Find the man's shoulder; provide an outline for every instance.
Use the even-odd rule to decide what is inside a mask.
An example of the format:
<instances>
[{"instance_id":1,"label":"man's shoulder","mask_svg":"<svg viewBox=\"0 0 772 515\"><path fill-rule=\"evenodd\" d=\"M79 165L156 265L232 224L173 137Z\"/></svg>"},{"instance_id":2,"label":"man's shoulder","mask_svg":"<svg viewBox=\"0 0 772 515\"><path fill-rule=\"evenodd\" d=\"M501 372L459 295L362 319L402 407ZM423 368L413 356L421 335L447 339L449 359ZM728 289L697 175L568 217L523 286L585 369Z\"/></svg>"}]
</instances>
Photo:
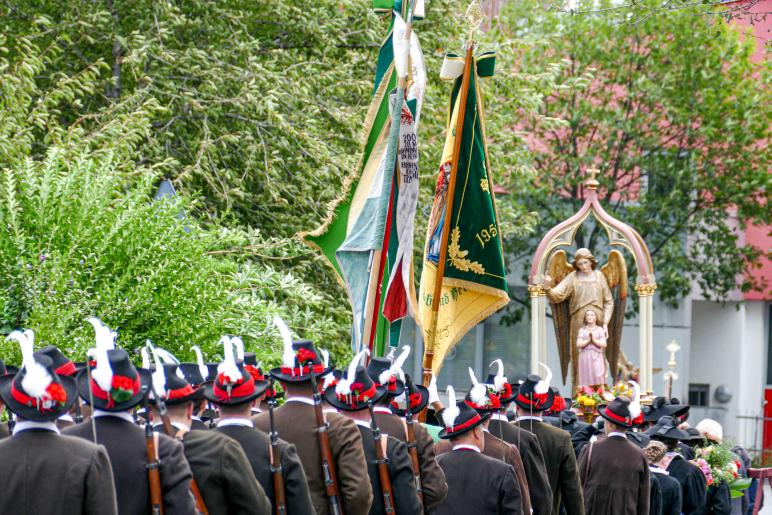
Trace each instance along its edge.
<instances>
[{"instance_id":1,"label":"man's shoulder","mask_svg":"<svg viewBox=\"0 0 772 515\"><path fill-rule=\"evenodd\" d=\"M354 420L338 413L327 413L326 418L332 431L358 431L358 427Z\"/></svg>"},{"instance_id":2,"label":"man's shoulder","mask_svg":"<svg viewBox=\"0 0 772 515\"><path fill-rule=\"evenodd\" d=\"M533 423L534 432L548 436L551 439L557 441L566 441L570 443L571 435L567 432L559 428L555 427L544 421Z\"/></svg>"},{"instance_id":3,"label":"man's shoulder","mask_svg":"<svg viewBox=\"0 0 772 515\"><path fill-rule=\"evenodd\" d=\"M452 451L442 454L437 457L437 461L442 465L449 466L457 466L462 465L477 473L479 469L493 475L497 474L504 473L510 468L510 465L498 459L473 451L460 450L456 451Z\"/></svg>"}]
</instances>

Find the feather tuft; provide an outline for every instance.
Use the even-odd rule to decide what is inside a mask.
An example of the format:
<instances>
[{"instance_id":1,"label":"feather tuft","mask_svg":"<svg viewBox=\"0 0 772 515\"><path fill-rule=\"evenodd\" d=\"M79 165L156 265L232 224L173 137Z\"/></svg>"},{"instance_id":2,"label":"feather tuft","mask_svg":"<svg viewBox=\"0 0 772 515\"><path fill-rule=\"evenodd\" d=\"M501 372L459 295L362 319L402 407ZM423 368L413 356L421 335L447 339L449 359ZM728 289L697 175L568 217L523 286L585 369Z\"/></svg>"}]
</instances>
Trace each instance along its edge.
<instances>
[{"instance_id":1,"label":"feather tuft","mask_svg":"<svg viewBox=\"0 0 772 515\"><path fill-rule=\"evenodd\" d=\"M538 362L546 371L546 375L545 379L540 380L534 387L534 392L537 394L543 394L548 392L550 383L553 375L550 368L544 363Z\"/></svg>"},{"instance_id":2,"label":"feather tuft","mask_svg":"<svg viewBox=\"0 0 772 515\"><path fill-rule=\"evenodd\" d=\"M196 354L196 360L199 370L200 374L204 380L207 380L209 373L208 367L204 363L203 356L200 347L194 346L190 349Z\"/></svg>"},{"instance_id":3,"label":"feather tuft","mask_svg":"<svg viewBox=\"0 0 772 515\"><path fill-rule=\"evenodd\" d=\"M217 369L218 373L224 375L230 383L234 383L241 379L241 373L235 361L231 339L227 336L223 336L218 343L218 345L222 344L224 349L224 358L223 362L219 364Z\"/></svg>"},{"instance_id":4,"label":"feather tuft","mask_svg":"<svg viewBox=\"0 0 772 515\"><path fill-rule=\"evenodd\" d=\"M23 332L19 331L14 331L9 334L7 338L18 342L21 348L22 358L22 365L25 371L25 376L21 384L23 390L30 396L37 399L42 399L46 394L46 389L53 379L46 369L34 359L34 332L28 329Z\"/></svg>"},{"instance_id":5,"label":"feather tuft","mask_svg":"<svg viewBox=\"0 0 772 515\"><path fill-rule=\"evenodd\" d=\"M162 359L159 352L162 349L153 348L152 351L153 360L155 365L155 369L151 375L153 387L157 397L166 398L166 377Z\"/></svg>"},{"instance_id":6,"label":"feather tuft","mask_svg":"<svg viewBox=\"0 0 772 515\"><path fill-rule=\"evenodd\" d=\"M448 400L449 404L447 408L445 408L442 414L442 418L446 428L450 428L454 426L456 420L460 414L460 410L456 403L456 399L455 392L452 386L450 384L447 389Z\"/></svg>"},{"instance_id":7,"label":"feather tuft","mask_svg":"<svg viewBox=\"0 0 772 515\"><path fill-rule=\"evenodd\" d=\"M349 365L345 376L341 377L340 381L337 383L335 392L339 395L347 395L351 394L351 385L355 380L356 370L359 365L361 360L365 355L369 355L369 349L364 349L357 354L356 354Z\"/></svg>"},{"instance_id":8,"label":"feather tuft","mask_svg":"<svg viewBox=\"0 0 772 515\"><path fill-rule=\"evenodd\" d=\"M150 362L149 353L147 347L143 347L140 349L141 359L141 368L149 370L150 366Z\"/></svg>"},{"instance_id":9,"label":"feather tuft","mask_svg":"<svg viewBox=\"0 0 772 515\"><path fill-rule=\"evenodd\" d=\"M282 360L285 367L295 367L295 353L292 347L292 335L290 329L282 319L278 316L273 316L273 325L276 326L280 333L283 341L283 349Z\"/></svg>"},{"instance_id":10,"label":"feather tuft","mask_svg":"<svg viewBox=\"0 0 772 515\"><path fill-rule=\"evenodd\" d=\"M500 359L496 359L488 366L491 367L496 364L497 370L496 374L494 378L494 387L497 392L501 392L504 388L504 386L508 381L503 372L504 370L503 361Z\"/></svg>"},{"instance_id":11,"label":"feather tuft","mask_svg":"<svg viewBox=\"0 0 772 515\"><path fill-rule=\"evenodd\" d=\"M231 342L235 345L236 349L236 358L241 361L245 360L244 359L244 344L242 339L238 336L231 337Z\"/></svg>"},{"instance_id":12,"label":"feather tuft","mask_svg":"<svg viewBox=\"0 0 772 515\"><path fill-rule=\"evenodd\" d=\"M468 369L471 381L472 381L472 386L469 392L469 396L471 400L475 405L479 406L483 406L487 405L488 401L487 390L484 384L478 382L473 370L470 366Z\"/></svg>"},{"instance_id":13,"label":"feather tuft","mask_svg":"<svg viewBox=\"0 0 772 515\"><path fill-rule=\"evenodd\" d=\"M640 387L638 383L634 381L629 381L629 383L633 388L634 392L634 396L630 403L629 408L630 414L632 419L636 419L641 413L641 409L640 398L641 394L640 391Z\"/></svg>"},{"instance_id":14,"label":"feather tuft","mask_svg":"<svg viewBox=\"0 0 772 515\"><path fill-rule=\"evenodd\" d=\"M96 365L91 375L101 390L107 392L111 392L112 386L113 372L108 357L107 351L115 348L115 342L116 334L100 320L94 316L86 320L93 326L95 333L95 353Z\"/></svg>"}]
</instances>

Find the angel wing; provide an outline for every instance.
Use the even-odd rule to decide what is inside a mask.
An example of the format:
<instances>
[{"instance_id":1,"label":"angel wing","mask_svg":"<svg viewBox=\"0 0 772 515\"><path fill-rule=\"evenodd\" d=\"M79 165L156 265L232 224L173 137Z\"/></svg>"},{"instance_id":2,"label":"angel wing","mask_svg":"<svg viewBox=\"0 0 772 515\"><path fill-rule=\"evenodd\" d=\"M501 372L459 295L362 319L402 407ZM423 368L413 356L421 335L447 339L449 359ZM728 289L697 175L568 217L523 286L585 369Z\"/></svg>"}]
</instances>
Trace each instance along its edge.
<instances>
[{"instance_id":1,"label":"angel wing","mask_svg":"<svg viewBox=\"0 0 772 515\"><path fill-rule=\"evenodd\" d=\"M572 359L571 332L571 319L568 299L560 302L552 304L552 317L557 341L563 384L565 384L569 364ZM573 271L573 267L568 262L567 253L563 250L558 250L551 255L547 264L547 272L553 282L548 286L553 287L561 282L567 275ZM573 360L577 359L574 355Z\"/></svg>"},{"instance_id":2,"label":"angel wing","mask_svg":"<svg viewBox=\"0 0 772 515\"><path fill-rule=\"evenodd\" d=\"M610 369L614 375L614 382L620 379L618 375L618 365L620 353L622 328L624 323L626 300L628 293L628 277L626 263L622 254L617 250L612 250L609 254L607 263L601 267L601 271L604 275L611 291L614 302L613 313L608 323L609 337L607 341L606 356Z\"/></svg>"}]
</instances>

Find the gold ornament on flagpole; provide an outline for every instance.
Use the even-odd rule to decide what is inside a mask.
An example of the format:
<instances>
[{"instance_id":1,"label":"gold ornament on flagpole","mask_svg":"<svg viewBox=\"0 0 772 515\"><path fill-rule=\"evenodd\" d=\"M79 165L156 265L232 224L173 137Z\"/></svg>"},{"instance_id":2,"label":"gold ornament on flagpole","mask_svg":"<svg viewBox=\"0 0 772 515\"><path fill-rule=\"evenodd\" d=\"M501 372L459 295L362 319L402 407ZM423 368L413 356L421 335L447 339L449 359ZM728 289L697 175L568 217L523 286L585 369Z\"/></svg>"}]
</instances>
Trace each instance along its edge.
<instances>
[{"instance_id":1,"label":"gold ornament on flagpole","mask_svg":"<svg viewBox=\"0 0 772 515\"><path fill-rule=\"evenodd\" d=\"M473 0L470 4L465 13L465 17L470 30L470 37L468 41L473 42L475 33L481 25L484 19L484 14L479 0Z\"/></svg>"}]
</instances>

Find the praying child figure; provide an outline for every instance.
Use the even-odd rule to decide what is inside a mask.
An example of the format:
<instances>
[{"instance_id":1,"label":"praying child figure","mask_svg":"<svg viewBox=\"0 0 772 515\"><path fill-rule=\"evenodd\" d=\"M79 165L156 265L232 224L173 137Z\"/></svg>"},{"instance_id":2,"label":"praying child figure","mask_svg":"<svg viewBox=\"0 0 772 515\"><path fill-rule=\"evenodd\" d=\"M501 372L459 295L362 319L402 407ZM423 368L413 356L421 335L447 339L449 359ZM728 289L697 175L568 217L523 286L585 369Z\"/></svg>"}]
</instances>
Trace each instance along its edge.
<instances>
[{"instance_id":1,"label":"praying child figure","mask_svg":"<svg viewBox=\"0 0 772 515\"><path fill-rule=\"evenodd\" d=\"M579 386L587 386L606 385L606 373L607 367L604 353L607 345L604 327L597 326L597 313L589 308L584 315L584 324L579 330L577 337L577 346L579 350L578 365L578 374Z\"/></svg>"}]
</instances>

